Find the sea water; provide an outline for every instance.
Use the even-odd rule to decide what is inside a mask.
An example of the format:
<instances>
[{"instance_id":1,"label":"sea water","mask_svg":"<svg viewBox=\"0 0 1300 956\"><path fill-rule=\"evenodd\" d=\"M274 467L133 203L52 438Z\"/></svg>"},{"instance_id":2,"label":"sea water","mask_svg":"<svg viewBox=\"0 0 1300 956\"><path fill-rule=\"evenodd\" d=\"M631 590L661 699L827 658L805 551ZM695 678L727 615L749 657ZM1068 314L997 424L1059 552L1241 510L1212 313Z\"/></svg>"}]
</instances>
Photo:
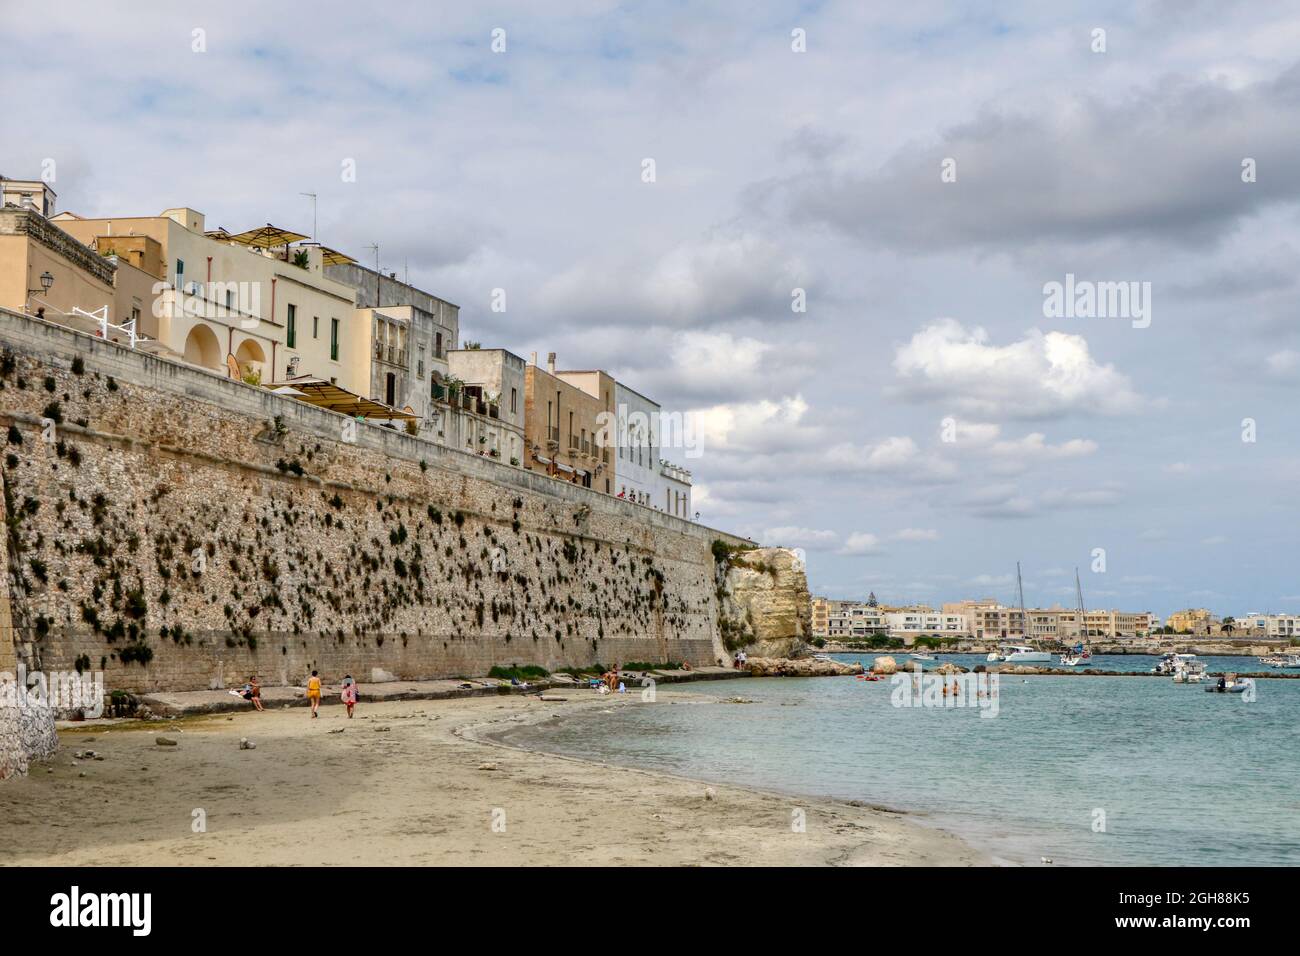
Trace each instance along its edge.
<instances>
[{"instance_id":1,"label":"sea water","mask_svg":"<svg viewBox=\"0 0 1300 956\"><path fill-rule=\"evenodd\" d=\"M629 687L628 705L580 714L549 726L523 728L510 737L516 743L571 755L787 793L794 809L803 794L861 801L906 810L912 820L953 831L1000 862L1036 864L1045 856L1058 865L1296 865L1300 859L1300 680L1257 680L1254 701L1159 677L1005 676L1000 678L997 717L980 717L981 710L892 706L890 683L843 678L767 678L695 683L683 688L703 703L669 703L670 694L644 702L639 687ZM1149 671L1158 658L1130 655L1089 662L1100 669ZM1206 658L1211 670L1262 671L1254 659ZM875 655L835 655L869 664ZM753 703L726 703L738 695Z\"/></svg>"}]
</instances>

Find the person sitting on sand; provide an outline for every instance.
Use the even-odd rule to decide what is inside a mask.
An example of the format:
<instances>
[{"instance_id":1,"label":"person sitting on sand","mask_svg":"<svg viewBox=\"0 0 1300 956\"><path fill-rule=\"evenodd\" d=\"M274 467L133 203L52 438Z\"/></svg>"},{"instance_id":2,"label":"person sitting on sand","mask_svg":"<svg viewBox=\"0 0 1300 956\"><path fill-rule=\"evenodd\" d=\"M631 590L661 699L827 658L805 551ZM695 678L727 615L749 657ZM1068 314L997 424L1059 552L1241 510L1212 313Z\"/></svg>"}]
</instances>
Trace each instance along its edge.
<instances>
[{"instance_id":1,"label":"person sitting on sand","mask_svg":"<svg viewBox=\"0 0 1300 956\"><path fill-rule=\"evenodd\" d=\"M311 707L311 718L318 718L318 708L320 703L322 683L316 670L313 670L306 686L306 695Z\"/></svg>"},{"instance_id":2,"label":"person sitting on sand","mask_svg":"<svg viewBox=\"0 0 1300 956\"><path fill-rule=\"evenodd\" d=\"M264 710L261 700L261 690L259 681L255 674L250 679L248 687L248 693L246 698L252 702L256 710L260 712Z\"/></svg>"},{"instance_id":3,"label":"person sitting on sand","mask_svg":"<svg viewBox=\"0 0 1300 956\"><path fill-rule=\"evenodd\" d=\"M346 707L347 717L352 718L355 705L357 701L357 686L355 681L350 675L346 675L343 682L341 698Z\"/></svg>"}]
</instances>

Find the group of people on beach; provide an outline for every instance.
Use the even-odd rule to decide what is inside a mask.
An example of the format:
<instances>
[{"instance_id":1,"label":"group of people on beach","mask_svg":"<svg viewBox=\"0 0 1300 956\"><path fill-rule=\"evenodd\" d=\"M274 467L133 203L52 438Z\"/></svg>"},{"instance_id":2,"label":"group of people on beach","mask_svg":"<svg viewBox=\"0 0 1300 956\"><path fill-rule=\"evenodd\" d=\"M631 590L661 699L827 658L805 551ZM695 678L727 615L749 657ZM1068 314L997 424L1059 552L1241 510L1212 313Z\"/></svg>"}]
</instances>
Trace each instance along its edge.
<instances>
[{"instance_id":1,"label":"group of people on beach","mask_svg":"<svg viewBox=\"0 0 1300 956\"><path fill-rule=\"evenodd\" d=\"M305 694L311 709L311 719L319 718L318 711L322 696L323 684L317 670L313 670L305 685ZM351 675L344 675L341 691L341 701L345 705L348 718L352 718L358 698L357 683ZM261 687L257 676L253 675L237 694L245 700L251 702L258 712L264 711L261 696Z\"/></svg>"}]
</instances>

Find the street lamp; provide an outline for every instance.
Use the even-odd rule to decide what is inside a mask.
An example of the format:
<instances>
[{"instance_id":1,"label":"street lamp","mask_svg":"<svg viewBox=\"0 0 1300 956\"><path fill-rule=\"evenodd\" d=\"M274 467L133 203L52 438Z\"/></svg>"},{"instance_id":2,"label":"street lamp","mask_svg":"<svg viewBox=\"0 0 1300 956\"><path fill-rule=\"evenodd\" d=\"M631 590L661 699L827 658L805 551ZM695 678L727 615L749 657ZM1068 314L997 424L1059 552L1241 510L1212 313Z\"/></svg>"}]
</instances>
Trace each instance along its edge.
<instances>
[{"instance_id":1,"label":"street lamp","mask_svg":"<svg viewBox=\"0 0 1300 956\"><path fill-rule=\"evenodd\" d=\"M54 276L47 270L40 275L41 289L28 289L28 295L31 296L38 294L48 294L49 290L54 282Z\"/></svg>"}]
</instances>

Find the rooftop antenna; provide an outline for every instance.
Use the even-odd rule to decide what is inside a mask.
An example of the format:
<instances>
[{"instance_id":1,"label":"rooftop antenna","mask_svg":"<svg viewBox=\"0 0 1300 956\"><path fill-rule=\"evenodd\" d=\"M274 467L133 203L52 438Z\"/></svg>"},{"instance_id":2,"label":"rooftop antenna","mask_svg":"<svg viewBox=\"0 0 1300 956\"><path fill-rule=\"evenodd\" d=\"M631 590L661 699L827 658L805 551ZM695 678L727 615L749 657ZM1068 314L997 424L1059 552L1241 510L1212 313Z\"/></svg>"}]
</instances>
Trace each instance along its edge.
<instances>
[{"instance_id":1,"label":"rooftop antenna","mask_svg":"<svg viewBox=\"0 0 1300 956\"><path fill-rule=\"evenodd\" d=\"M375 257L376 289L376 299L375 308L381 307L381 300L380 293L382 281L382 273L379 267L379 245L376 243L364 248L374 251Z\"/></svg>"},{"instance_id":2,"label":"rooftop antenna","mask_svg":"<svg viewBox=\"0 0 1300 956\"><path fill-rule=\"evenodd\" d=\"M312 238L313 242L317 241L317 195L313 192L303 192L299 194L311 199L313 207L313 227Z\"/></svg>"}]
</instances>

